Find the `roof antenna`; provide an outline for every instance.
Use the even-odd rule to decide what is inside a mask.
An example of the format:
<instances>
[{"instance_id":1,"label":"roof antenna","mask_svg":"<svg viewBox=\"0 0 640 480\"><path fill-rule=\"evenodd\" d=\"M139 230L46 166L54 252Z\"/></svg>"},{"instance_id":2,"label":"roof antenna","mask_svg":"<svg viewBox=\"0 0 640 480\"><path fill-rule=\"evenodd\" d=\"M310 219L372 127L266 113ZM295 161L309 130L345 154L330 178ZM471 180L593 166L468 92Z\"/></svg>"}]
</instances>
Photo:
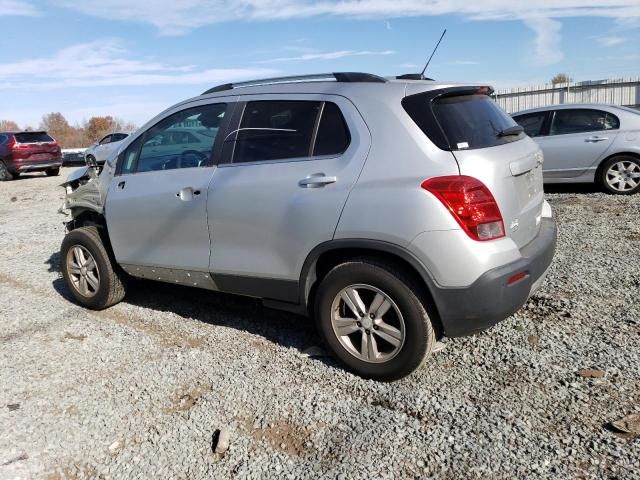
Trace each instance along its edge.
<instances>
[{"instance_id":1,"label":"roof antenna","mask_svg":"<svg viewBox=\"0 0 640 480\"><path fill-rule=\"evenodd\" d=\"M448 30L444 29L441 35L425 66L421 73L417 74L407 74L396 77L399 79L416 80L432 80L423 76L429 65L441 42L447 31Z\"/></svg>"}]
</instances>

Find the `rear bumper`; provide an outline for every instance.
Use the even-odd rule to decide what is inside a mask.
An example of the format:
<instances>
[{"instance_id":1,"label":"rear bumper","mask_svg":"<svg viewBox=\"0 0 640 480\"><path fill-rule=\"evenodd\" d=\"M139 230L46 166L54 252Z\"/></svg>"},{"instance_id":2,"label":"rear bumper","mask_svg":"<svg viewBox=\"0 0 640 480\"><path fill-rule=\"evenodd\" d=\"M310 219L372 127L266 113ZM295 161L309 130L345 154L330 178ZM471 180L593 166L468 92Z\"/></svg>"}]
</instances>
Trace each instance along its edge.
<instances>
[{"instance_id":1,"label":"rear bumper","mask_svg":"<svg viewBox=\"0 0 640 480\"><path fill-rule=\"evenodd\" d=\"M540 287L554 256L557 236L557 226L554 218L542 218L540 231L535 239L519 251L523 257L514 262L488 271L467 288L432 288L432 292L442 323L445 335L451 337L469 335L486 329L511 315L521 308L531 295ZM515 275L527 271L526 277L509 285L508 281Z\"/></svg>"},{"instance_id":2,"label":"rear bumper","mask_svg":"<svg viewBox=\"0 0 640 480\"><path fill-rule=\"evenodd\" d=\"M51 168L58 168L62 166L62 159L55 160L32 161L19 164L15 164L14 170L18 172L38 171L45 170Z\"/></svg>"}]
</instances>

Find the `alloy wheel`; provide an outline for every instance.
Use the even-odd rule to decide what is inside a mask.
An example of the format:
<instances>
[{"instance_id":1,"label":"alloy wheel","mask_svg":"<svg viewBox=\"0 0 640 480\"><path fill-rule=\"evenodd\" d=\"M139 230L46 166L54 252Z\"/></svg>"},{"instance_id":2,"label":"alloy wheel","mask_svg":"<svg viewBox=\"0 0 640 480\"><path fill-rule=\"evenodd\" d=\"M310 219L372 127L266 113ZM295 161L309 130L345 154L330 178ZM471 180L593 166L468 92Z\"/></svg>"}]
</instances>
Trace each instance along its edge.
<instances>
[{"instance_id":1,"label":"alloy wheel","mask_svg":"<svg viewBox=\"0 0 640 480\"><path fill-rule=\"evenodd\" d=\"M341 345L352 355L362 361L373 363L387 362L396 356L401 350L405 341L405 322L399 309L391 297L379 289L370 285L356 284L344 288L337 294L332 303L331 314L331 322L333 330Z\"/></svg>"},{"instance_id":2,"label":"alloy wheel","mask_svg":"<svg viewBox=\"0 0 640 480\"><path fill-rule=\"evenodd\" d=\"M84 247L80 245L75 245L67 252L67 267L72 286L82 295L86 297L93 297L98 291L100 284L100 276L97 264L91 253Z\"/></svg>"},{"instance_id":3,"label":"alloy wheel","mask_svg":"<svg viewBox=\"0 0 640 480\"><path fill-rule=\"evenodd\" d=\"M606 181L608 185L612 190L620 192L627 192L637 187L640 183L640 165L632 161L622 160L611 165L606 173Z\"/></svg>"}]
</instances>

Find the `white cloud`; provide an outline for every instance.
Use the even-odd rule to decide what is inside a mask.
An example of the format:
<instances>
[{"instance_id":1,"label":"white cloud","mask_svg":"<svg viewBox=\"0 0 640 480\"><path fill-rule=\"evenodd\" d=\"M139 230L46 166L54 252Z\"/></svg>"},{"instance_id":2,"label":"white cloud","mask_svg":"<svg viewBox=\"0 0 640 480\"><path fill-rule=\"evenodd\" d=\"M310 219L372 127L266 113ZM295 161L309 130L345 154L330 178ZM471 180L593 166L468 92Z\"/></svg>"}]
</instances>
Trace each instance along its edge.
<instances>
[{"instance_id":1,"label":"white cloud","mask_svg":"<svg viewBox=\"0 0 640 480\"><path fill-rule=\"evenodd\" d=\"M559 45L561 38L560 32L562 25L559 21L544 17L538 17L535 16L525 19L525 24L536 33L535 44L535 53L533 57L534 64L541 66L546 66L560 62L565 57Z\"/></svg>"},{"instance_id":2,"label":"white cloud","mask_svg":"<svg viewBox=\"0 0 640 480\"><path fill-rule=\"evenodd\" d=\"M327 16L359 18L394 18L424 16L458 15L471 20L522 20L535 32L534 48L538 65L546 65L560 61L563 57L560 47L560 19L570 17L605 17L629 24L640 24L640 2L636 0L539 0L535 1L489 0L482 2L470 2L466 0L249 0L190 0L186 1L166 0L102 0L98 2L88 2L84 0L50 0L57 4L90 15L113 19L148 23L157 27L162 34L169 35L181 34L203 26L232 21L262 21L296 19L318 16Z\"/></svg>"},{"instance_id":3,"label":"white cloud","mask_svg":"<svg viewBox=\"0 0 640 480\"><path fill-rule=\"evenodd\" d=\"M22 0L0 0L0 16L35 16L40 15L38 11L34 6L27 2Z\"/></svg>"},{"instance_id":4,"label":"white cloud","mask_svg":"<svg viewBox=\"0 0 640 480\"><path fill-rule=\"evenodd\" d=\"M614 46L626 42L626 39L622 37L618 36L612 36L607 36L597 37L596 40L602 45L606 47Z\"/></svg>"},{"instance_id":5,"label":"white cloud","mask_svg":"<svg viewBox=\"0 0 640 480\"><path fill-rule=\"evenodd\" d=\"M262 68L199 69L191 65L168 65L152 61L134 59L118 40L107 39L73 46L60 50L50 57L25 59L20 61L0 63L0 86L7 88L47 88L58 87L115 86L121 85L136 86L161 85L204 85L227 82L244 78L251 78L275 75L277 70Z\"/></svg>"},{"instance_id":6,"label":"white cloud","mask_svg":"<svg viewBox=\"0 0 640 480\"><path fill-rule=\"evenodd\" d=\"M265 63L265 64L282 62L297 61L326 60L331 60L356 56L383 56L396 54L396 52L392 50L376 51L366 51L344 50L339 51L328 52L306 53L300 56L288 57L283 57L260 61L256 63Z\"/></svg>"}]
</instances>

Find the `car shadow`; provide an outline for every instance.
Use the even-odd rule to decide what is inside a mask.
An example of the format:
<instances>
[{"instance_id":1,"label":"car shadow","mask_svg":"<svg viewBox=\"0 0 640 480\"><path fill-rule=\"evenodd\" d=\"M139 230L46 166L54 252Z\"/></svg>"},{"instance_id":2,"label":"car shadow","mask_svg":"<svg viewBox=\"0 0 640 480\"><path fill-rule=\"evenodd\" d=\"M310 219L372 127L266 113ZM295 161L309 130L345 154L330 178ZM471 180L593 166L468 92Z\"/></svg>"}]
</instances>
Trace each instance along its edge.
<instances>
[{"instance_id":1,"label":"car shadow","mask_svg":"<svg viewBox=\"0 0 640 480\"><path fill-rule=\"evenodd\" d=\"M311 320L305 317L264 307L260 300L246 297L177 285L131 278L124 303L159 312L171 312L181 317L190 318L206 324L231 328L258 335L271 342L302 352L312 346L320 345L321 341ZM60 275L52 283L54 290L66 300L77 304L61 275L59 252L55 252L44 263L49 265L48 272L56 272ZM314 356L313 359L330 366L340 368L337 362L329 356Z\"/></svg>"}]
</instances>

